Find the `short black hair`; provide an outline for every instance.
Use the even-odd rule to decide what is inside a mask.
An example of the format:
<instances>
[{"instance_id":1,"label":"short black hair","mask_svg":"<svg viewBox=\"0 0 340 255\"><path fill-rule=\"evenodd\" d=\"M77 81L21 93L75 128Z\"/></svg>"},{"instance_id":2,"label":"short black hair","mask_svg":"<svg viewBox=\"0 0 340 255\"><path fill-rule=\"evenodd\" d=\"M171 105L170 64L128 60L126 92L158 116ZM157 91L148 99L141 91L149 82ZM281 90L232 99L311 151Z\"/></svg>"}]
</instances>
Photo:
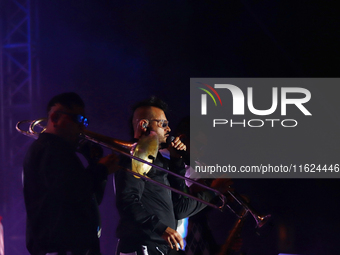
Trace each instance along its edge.
<instances>
[{"instance_id":1,"label":"short black hair","mask_svg":"<svg viewBox=\"0 0 340 255\"><path fill-rule=\"evenodd\" d=\"M162 110L163 110L164 114L168 109L168 105L162 100L155 96L151 96L150 98L146 99L135 104L132 108L132 114L129 120L130 129L130 133L133 138L134 134L134 129L133 120L133 116L135 112L138 108L147 107L156 107Z\"/></svg>"},{"instance_id":2,"label":"short black hair","mask_svg":"<svg viewBox=\"0 0 340 255\"><path fill-rule=\"evenodd\" d=\"M145 100L141 101L137 103L133 106L133 112L135 112L135 110L141 107L156 107L164 111L165 113L168 109L168 105L164 101L160 99L155 96L151 96L151 97Z\"/></svg>"},{"instance_id":3,"label":"short black hair","mask_svg":"<svg viewBox=\"0 0 340 255\"><path fill-rule=\"evenodd\" d=\"M63 93L55 96L50 100L47 106L47 112L49 112L54 105L58 104L58 103L71 110L72 110L74 106L78 106L82 108L86 107L85 106L84 102L78 94L74 92L66 92L68 93Z\"/></svg>"}]
</instances>

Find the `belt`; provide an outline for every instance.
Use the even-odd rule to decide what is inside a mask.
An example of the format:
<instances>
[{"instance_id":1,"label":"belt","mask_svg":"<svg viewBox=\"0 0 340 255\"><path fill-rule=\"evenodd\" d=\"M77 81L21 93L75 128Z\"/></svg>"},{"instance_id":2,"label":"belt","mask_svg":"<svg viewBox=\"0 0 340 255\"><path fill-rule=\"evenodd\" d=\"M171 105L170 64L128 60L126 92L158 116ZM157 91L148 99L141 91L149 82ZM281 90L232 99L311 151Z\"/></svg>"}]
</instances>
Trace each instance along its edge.
<instances>
[{"instance_id":1,"label":"belt","mask_svg":"<svg viewBox=\"0 0 340 255\"><path fill-rule=\"evenodd\" d=\"M66 252L57 252L47 253L44 255L76 255L73 253L68 251Z\"/></svg>"},{"instance_id":2,"label":"belt","mask_svg":"<svg viewBox=\"0 0 340 255\"><path fill-rule=\"evenodd\" d=\"M68 251L65 251L61 252L51 252L43 254L45 255L96 255L97 253L96 254L89 252L91 251L81 252L74 252Z\"/></svg>"}]
</instances>

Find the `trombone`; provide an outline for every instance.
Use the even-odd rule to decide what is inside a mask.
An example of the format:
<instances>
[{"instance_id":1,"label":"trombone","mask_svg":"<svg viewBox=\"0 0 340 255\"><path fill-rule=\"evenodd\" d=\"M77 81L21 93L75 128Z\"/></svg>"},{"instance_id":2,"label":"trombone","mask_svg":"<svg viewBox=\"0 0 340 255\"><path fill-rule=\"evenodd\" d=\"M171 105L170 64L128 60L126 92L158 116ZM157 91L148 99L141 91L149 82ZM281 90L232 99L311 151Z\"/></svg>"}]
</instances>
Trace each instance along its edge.
<instances>
[{"instance_id":1,"label":"trombone","mask_svg":"<svg viewBox=\"0 0 340 255\"><path fill-rule=\"evenodd\" d=\"M135 176L136 178L140 178L170 190L174 192L190 198L214 208L223 211L226 205L234 213L240 218L240 217L226 202L226 196L219 191L208 186L202 184L184 176L179 175L152 163L152 160L156 157L158 150L158 139L156 134L149 133L150 135L141 137L137 144L116 139L106 136L87 130L86 129L79 137L85 139L122 154L132 159L132 167L133 171L129 169L124 169ZM195 184L213 192L218 195L222 203L221 205L216 205L172 187L151 179L146 176L147 172L151 169L151 166L159 170L164 171L172 175ZM45 126L41 124L41 123L47 120L42 118L42 119L19 121L16 125L16 130L22 134L37 139L40 133L45 132ZM261 228L272 215L261 216L252 208L234 191L228 191L228 194L232 196L244 209L252 215L256 222L256 227ZM28 131L22 129L21 126L24 122L29 124ZM40 132L35 131L36 126L42 129ZM150 143L152 148L149 148ZM133 155L130 154L133 150Z\"/></svg>"}]
</instances>

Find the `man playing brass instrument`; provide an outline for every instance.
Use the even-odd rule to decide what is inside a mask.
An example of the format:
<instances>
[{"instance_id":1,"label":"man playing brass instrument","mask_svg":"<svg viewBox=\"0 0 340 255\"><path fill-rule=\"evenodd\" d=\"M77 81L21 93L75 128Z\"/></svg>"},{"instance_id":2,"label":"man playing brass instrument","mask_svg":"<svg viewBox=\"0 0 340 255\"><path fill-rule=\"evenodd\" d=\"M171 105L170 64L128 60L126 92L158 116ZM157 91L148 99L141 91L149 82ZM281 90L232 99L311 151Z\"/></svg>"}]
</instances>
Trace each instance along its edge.
<instances>
[{"instance_id":1,"label":"man playing brass instrument","mask_svg":"<svg viewBox=\"0 0 340 255\"><path fill-rule=\"evenodd\" d=\"M203 209L205 205L197 201L177 194L175 196L170 190L147 181L141 178L137 178L123 170L119 170L115 175L116 205L120 215L120 220L117 230L117 235L119 239L116 255L133 254L167 254L173 249L183 248L183 239L176 230L177 220L187 217L196 213ZM167 106L164 102L154 97L139 103L134 108L132 121L134 132L134 138L139 139L142 135L146 135L151 132L156 132L160 144L165 144L171 130L167 119L165 113ZM170 151L170 160L163 157L159 151L153 163L164 168L169 169L177 173L185 168L184 162L178 151L185 151L186 147L177 136L167 149ZM167 173L153 167L147 174L147 177L167 185L174 185L169 180ZM199 193L200 197L205 200L210 201L214 196L213 192L209 191ZM127 167L131 168L131 160L128 159ZM179 180L176 182L183 182L183 180Z\"/></svg>"},{"instance_id":2,"label":"man playing brass instrument","mask_svg":"<svg viewBox=\"0 0 340 255\"><path fill-rule=\"evenodd\" d=\"M24 162L24 195L27 214L26 237L27 250L33 255L100 255L99 242L100 229L98 205L101 201L108 173L114 172L116 168L117 156L109 155L96 161L90 162L89 167L85 169L75 152L79 135L88 124L87 119L84 115L84 104L81 98L75 93L63 93L52 98L48 105L48 119L46 131L40 134L38 139L33 142L26 155Z\"/></svg>"}]
</instances>

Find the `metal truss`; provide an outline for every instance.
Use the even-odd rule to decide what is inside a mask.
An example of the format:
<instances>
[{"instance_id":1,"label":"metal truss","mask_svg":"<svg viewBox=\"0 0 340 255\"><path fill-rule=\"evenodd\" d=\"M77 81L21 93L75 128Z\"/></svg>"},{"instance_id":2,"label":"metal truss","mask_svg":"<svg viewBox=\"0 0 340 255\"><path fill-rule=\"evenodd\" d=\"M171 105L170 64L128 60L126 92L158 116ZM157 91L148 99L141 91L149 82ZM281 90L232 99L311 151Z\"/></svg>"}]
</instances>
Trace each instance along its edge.
<instances>
[{"instance_id":1,"label":"metal truss","mask_svg":"<svg viewBox=\"0 0 340 255\"><path fill-rule=\"evenodd\" d=\"M36 54L36 36L32 36L37 33L37 7L32 0L5 0L0 2L0 105L1 109L0 116L0 151L1 155L0 174L0 213L3 217L3 221L5 236L5 253L10 255L19 254L27 254L25 247L25 211L22 190L22 165L25 152L32 141L19 134L15 129L16 123L20 120L31 118L34 111L35 102L39 97L38 74L38 64Z\"/></svg>"}]
</instances>

